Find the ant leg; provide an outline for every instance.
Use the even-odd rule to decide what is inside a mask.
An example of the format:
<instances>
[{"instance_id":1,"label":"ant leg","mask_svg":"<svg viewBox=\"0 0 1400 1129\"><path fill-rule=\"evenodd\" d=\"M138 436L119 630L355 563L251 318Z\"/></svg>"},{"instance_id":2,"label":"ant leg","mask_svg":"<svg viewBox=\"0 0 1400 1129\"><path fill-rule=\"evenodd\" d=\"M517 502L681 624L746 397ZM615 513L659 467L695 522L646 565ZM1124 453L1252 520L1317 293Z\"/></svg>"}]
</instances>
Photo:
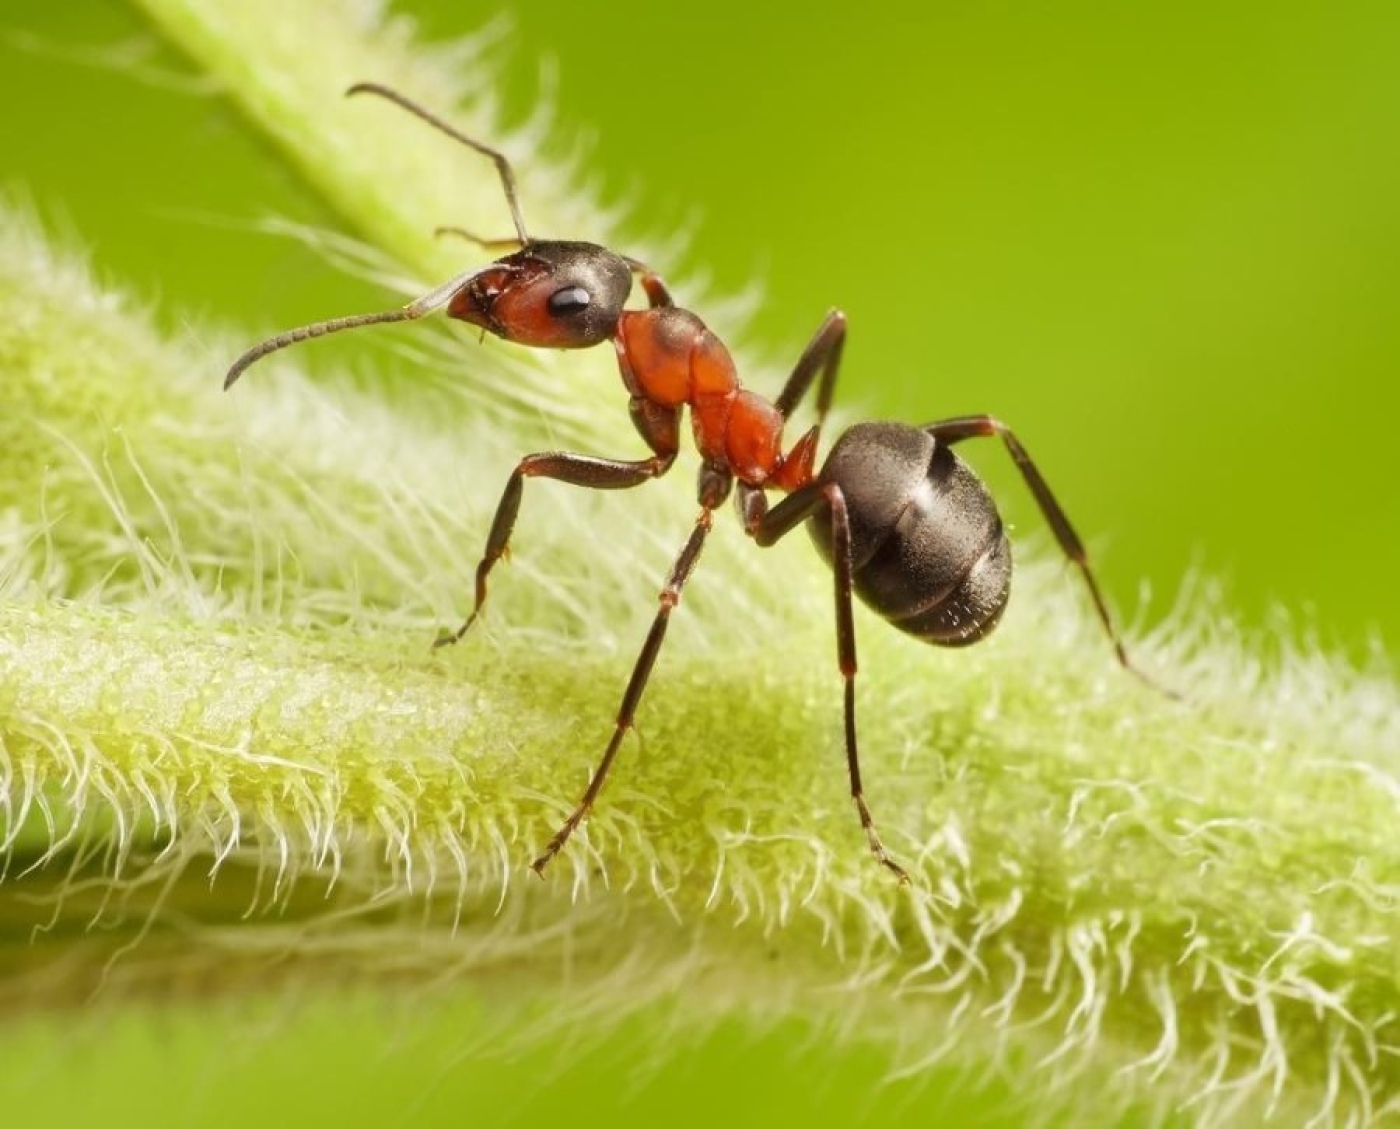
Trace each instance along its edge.
<instances>
[{"instance_id":1,"label":"ant leg","mask_svg":"<svg viewBox=\"0 0 1400 1129\"><path fill-rule=\"evenodd\" d=\"M575 829L588 814L600 791L625 735L632 728L636 708L643 694L663 643L671 612L680 602L682 590L696 564L712 524L712 506L704 505L691 534L676 560L659 597L660 605L635 664L616 717L614 731L579 803L553 836L543 851L531 864L533 870L541 875L548 864L561 850Z\"/></svg>"},{"instance_id":2,"label":"ant leg","mask_svg":"<svg viewBox=\"0 0 1400 1129\"><path fill-rule=\"evenodd\" d=\"M1000 436L1066 557L1079 569L1087 585L1099 619L1121 666L1142 681L1170 698L1181 699L1180 693L1163 686L1137 667L1131 660L1114 623L1088 560L1087 551L1046 481L1019 440L1003 422L989 415L976 415L937 422L922 428L927 434L950 445L968 438Z\"/></svg>"},{"instance_id":3,"label":"ant leg","mask_svg":"<svg viewBox=\"0 0 1400 1129\"><path fill-rule=\"evenodd\" d=\"M806 394L819 370L822 376L817 395L817 421L815 431L819 433L830 407L847 328L846 316L839 310L831 310L817 332L802 353L781 393L775 402L775 406L784 419L790 414Z\"/></svg>"},{"instance_id":4,"label":"ant leg","mask_svg":"<svg viewBox=\"0 0 1400 1129\"><path fill-rule=\"evenodd\" d=\"M780 418L785 420L805 395L819 372L821 377L817 395L816 423L797 439L783 456L768 480L772 487L790 491L812 479L820 434L830 407L846 332L846 317L840 310L831 310L800 357L774 406Z\"/></svg>"},{"instance_id":5,"label":"ant leg","mask_svg":"<svg viewBox=\"0 0 1400 1129\"><path fill-rule=\"evenodd\" d=\"M435 648L458 643L477 620L486 602L488 577L497 562L506 555L521 503L525 477L542 477L592 489L625 489L635 487L665 474L674 462L675 451L657 453L652 458L636 461L613 460L565 452L551 452L532 454L523 458L509 477L491 525L484 554L476 568L474 605L470 615L454 633L440 635L434 642Z\"/></svg>"},{"instance_id":6,"label":"ant leg","mask_svg":"<svg viewBox=\"0 0 1400 1129\"><path fill-rule=\"evenodd\" d=\"M881 842L863 792L859 763L855 709L856 643L853 614L853 569L850 528L845 497L838 485L813 482L796 489L769 511L761 491L747 488L740 496L741 509L752 523L750 531L758 545L768 547L800 525L825 504L830 509L832 530L831 557L835 579L835 605L838 663L844 682L844 733L852 797L875 860L893 873L902 885L910 882L907 872L892 858Z\"/></svg>"},{"instance_id":7,"label":"ant leg","mask_svg":"<svg viewBox=\"0 0 1400 1129\"><path fill-rule=\"evenodd\" d=\"M487 596L487 578L498 560L508 552L509 541L517 519L525 477L544 477L592 489L625 489L634 487L668 473L679 449L679 410L661 409L647 401L633 399L629 409L634 426L654 455L649 459L632 461L616 460L562 452L547 452L527 456L520 461L508 480L491 525L484 554L477 567L473 610L456 633L440 635L434 643L434 648L459 642L480 615Z\"/></svg>"},{"instance_id":8,"label":"ant leg","mask_svg":"<svg viewBox=\"0 0 1400 1129\"><path fill-rule=\"evenodd\" d=\"M639 260L628 256L620 256L638 278L648 298L649 308L674 307L674 301L660 275Z\"/></svg>"}]
</instances>

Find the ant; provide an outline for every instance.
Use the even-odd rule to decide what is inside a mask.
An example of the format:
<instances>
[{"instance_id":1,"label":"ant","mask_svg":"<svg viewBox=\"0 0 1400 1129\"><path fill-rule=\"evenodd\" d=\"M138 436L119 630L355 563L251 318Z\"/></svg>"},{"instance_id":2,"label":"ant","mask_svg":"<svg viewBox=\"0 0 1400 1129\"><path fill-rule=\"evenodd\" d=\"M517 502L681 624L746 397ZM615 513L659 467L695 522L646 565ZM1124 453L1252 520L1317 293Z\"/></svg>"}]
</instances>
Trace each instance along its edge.
<instances>
[{"instance_id":1,"label":"ant","mask_svg":"<svg viewBox=\"0 0 1400 1129\"><path fill-rule=\"evenodd\" d=\"M233 363L223 385L228 389L251 363L288 345L359 326L413 320L445 308L448 316L527 347L569 349L613 342L633 424L651 455L635 461L551 450L524 456L508 478L476 569L473 609L457 631L439 636L434 646L457 643L475 623L486 604L490 572L507 552L527 478L545 478L591 489L630 489L667 474L677 457L683 408L690 408L692 432L702 460L698 478L699 515L658 596L660 605L628 680L610 739L581 799L531 866L541 875L595 803L652 674L673 612L700 557L715 511L733 492L743 529L757 544L767 548L803 524L834 573L837 657L844 684L844 737L852 798L874 857L903 884L909 876L882 845L861 784L855 708L856 644L852 593L900 630L928 643L958 648L980 640L997 625L1007 602L1011 572L1010 546L994 501L980 479L952 451L956 443L981 436L1001 438L1065 555L1084 577L1098 617L1122 667L1155 686L1130 660L1089 564L1083 544L1025 448L1007 426L991 415L964 416L916 427L894 422L858 422L838 438L819 472L814 468L819 439L829 410L847 329L844 313L832 310L798 359L776 401L741 388L730 352L694 313L676 306L660 276L637 260L587 242L533 239L523 223L512 167L503 153L466 135L395 90L362 82L346 92L384 98L495 162L516 229L513 239L483 239L457 228L443 228L488 248L518 247L485 267L459 275L400 309L335 318L281 333L249 349ZM783 451L782 427L816 382L816 423ZM637 280L648 306L623 308ZM774 488L787 495L770 508L766 492Z\"/></svg>"}]
</instances>

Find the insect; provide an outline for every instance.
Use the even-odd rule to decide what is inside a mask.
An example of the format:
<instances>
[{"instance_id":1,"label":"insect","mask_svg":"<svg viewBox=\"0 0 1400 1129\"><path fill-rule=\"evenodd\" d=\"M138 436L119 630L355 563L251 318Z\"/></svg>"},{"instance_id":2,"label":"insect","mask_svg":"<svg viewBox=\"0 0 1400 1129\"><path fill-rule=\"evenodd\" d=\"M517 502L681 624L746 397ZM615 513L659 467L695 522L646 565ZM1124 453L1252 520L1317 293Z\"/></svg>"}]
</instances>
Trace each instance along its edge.
<instances>
[{"instance_id":1,"label":"insect","mask_svg":"<svg viewBox=\"0 0 1400 1129\"><path fill-rule=\"evenodd\" d=\"M964 416L916 427L894 422L859 422L839 436L819 471L814 460L830 406L848 325L842 312L830 311L800 357L775 401L743 388L728 350L694 313L676 306L661 277L642 263L593 243L534 239L526 232L509 159L389 88L366 82L348 90L386 99L494 162L514 221L515 237L490 241L452 228L486 248L518 248L484 267L459 275L407 305L388 311L334 318L278 334L245 351L229 368L226 389L255 361L286 346L346 329L421 318L438 310L511 342L535 348L586 348L611 340L629 401L630 420L651 454L638 460L556 451L525 455L508 478L476 569L473 607L462 625L434 645L459 642L484 611L492 570L507 552L528 478L543 478L591 489L629 489L666 475L677 457L685 408L702 462L697 485L698 516L664 583L657 611L623 694L613 732L578 804L531 865L541 875L596 802L657 662L671 615L701 555L715 510L733 493L744 530L760 547L772 545L803 524L834 574L837 659L843 682L844 739L852 800L875 859L903 883L909 876L883 845L865 797L858 758L855 685L857 659L853 594L900 630L934 645L957 647L974 643L995 628L1009 599L1011 549L993 498L952 448L964 439L1000 437L1065 554L1082 574L1100 622L1122 667L1152 684L1130 660L1089 564L1083 544L1023 445L1003 423L989 415ZM815 386L816 423L784 450L783 425ZM648 301L644 308L624 308L636 282ZM770 507L769 490L786 495Z\"/></svg>"}]
</instances>

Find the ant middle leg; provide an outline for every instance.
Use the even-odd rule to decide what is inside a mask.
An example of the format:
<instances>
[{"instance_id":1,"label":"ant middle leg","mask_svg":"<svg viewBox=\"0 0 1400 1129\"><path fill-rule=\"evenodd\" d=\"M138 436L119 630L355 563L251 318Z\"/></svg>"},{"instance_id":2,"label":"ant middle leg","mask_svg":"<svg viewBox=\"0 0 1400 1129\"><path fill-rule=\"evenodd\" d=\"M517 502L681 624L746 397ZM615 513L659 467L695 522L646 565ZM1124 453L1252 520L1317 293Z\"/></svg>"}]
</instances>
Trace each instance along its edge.
<instances>
[{"instance_id":1,"label":"ant middle leg","mask_svg":"<svg viewBox=\"0 0 1400 1129\"><path fill-rule=\"evenodd\" d=\"M601 789L626 733L633 727L636 709L647 685L664 640L672 610L679 604L682 591L697 563L706 538L712 527L712 511L729 490L728 476L716 476L713 484L724 492L706 497L702 488L702 508L692 532L673 565L665 585L659 595L659 607L632 671L615 720L613 733L580 801L531 865L535 872L542 875L545 868L562 849L576 828L589 813Z\"/></svg>"},{"instance_id":2,"label":"ant middle leg","mask_svg":"<svg viewBox=\"0 0 1400 1129\"><path fill-rule=\"evenodd\" d=\"M832 533L831 558L835 582L835 609L838 663L844 682L843 708L845 744L852 797L874 858L894 875L901 884L909 884L909 875L884 847L864 795L859 763L855 703L855 678L858 669L853 611L853 567L850 526L845 497L839 486L812 481L792 492L770 510L761 489L742 487L739 502L747 528L759 546L768 547L805 522L824 505L830 509Z\"/></svg>"},{"instance_id":3,"label":"ant middle leg","mask_svg":"<svg viewBox=\"0 0 1400 1129\"><path fill-rule=\"evenodd\" d=\"M846 317L840 310L831 310L801 355L774 406L781 420L785 420L804 397L819 373L821 377L818 387L815 424L796 440L783 456L770 478L771 485L782 490L792 490L804 484L812 478L821 431L830 408L847 328Z\"/></svg>"},{"instance_id":4,"label":"ant middle leg","mask_svg":"<svg viewBox=\"0 0 1400 1129\"><path fill-rule=\"evenodd\" d=\"M817 420L814 431L819 434L830 407L847 329L847 319L841 310L832 310L828 314L798 360L782 391L774 403L780 414L786 419L805 396L817 374L821 374L816 406Z\"/></svg>"},{"instance_id":5,"label":"ant middle leg","mask_svg":"<svg viewBox=\"0 0 1400 1129\"><path fill-rule=\"evenodd\" d=\"M921 429L937 440L952 444L969 438L1000 437L1066 557L1080 570L1091 596L1097 615L1121 666L1140 680L1169 697L1180 700L1182 694L1162 685L1134 664L1117 629L1089 562L1086 549L1045 479L1015 434L1001 420L989 415L973 415L936 422Z\"/></svg>"}]
</instances>

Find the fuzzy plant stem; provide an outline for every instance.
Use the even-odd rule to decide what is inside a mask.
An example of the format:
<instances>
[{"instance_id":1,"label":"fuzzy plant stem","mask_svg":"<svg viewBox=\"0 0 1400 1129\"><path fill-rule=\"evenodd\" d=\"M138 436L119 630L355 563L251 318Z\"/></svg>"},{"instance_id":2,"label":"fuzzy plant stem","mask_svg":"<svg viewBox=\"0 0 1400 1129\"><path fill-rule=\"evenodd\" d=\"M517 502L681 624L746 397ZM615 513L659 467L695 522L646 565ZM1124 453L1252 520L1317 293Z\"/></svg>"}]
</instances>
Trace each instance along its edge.
<instances>
[{"instance_id":1,"label":"fuzzy plant stem","mask_svg":"<svg viewBox=\"0 0 1400 1129\"><path fill-rule=\"evenodd\" d=\"M541 883L525 867L582 789L694 504L687 482L667 481L620 500L528 491L512 568L502 570L488 623L461 647L431 652L434 630L457 622L492 506L516 455L542 443L536 404L577 382L576 415L551 423L598 450L626 419L606 357L523 356L456 337L433 363L449 384L309 379L279 355L223 395L222 371L247 341L163 341L145 316L11 210L0 218L0 757L0 996L12 1010L152 988L186 996L284 977L417 984L604 985L611 1017L661 996L708 1014L802 1015L886 1044L900 1070L947 1061L1014 1073L1073 1109L1121 1100L1206 1120L1248 1116L1360 1118L1400 1107L1396 883L1400 870L1400 705L1393 682L1294 654L1268 668L1189 608L1159 638L1134 640L1140 662L1189 695L1177 705L1119 672L1073 580L1058 567L1025 567L999 637L967 652L936 653L859 614L861 719L867 791L889 846L914 879L901 889L869 857L846 791L828 573L797 539L762 555L731 528L716 531L601 806ZM385 107L342 106L336 92L360 78L395 84L496 140L470 52L413 53L406 28L385 29L362 5L146 0L144 7L275 136L365 235L430 283L460 270L424 233L439 221L484 228L507 219L491 169L467 173ZM531 226L603 238L598 217L568 215L545 177L525 177Z\"/></svg>"}]
</instances>

